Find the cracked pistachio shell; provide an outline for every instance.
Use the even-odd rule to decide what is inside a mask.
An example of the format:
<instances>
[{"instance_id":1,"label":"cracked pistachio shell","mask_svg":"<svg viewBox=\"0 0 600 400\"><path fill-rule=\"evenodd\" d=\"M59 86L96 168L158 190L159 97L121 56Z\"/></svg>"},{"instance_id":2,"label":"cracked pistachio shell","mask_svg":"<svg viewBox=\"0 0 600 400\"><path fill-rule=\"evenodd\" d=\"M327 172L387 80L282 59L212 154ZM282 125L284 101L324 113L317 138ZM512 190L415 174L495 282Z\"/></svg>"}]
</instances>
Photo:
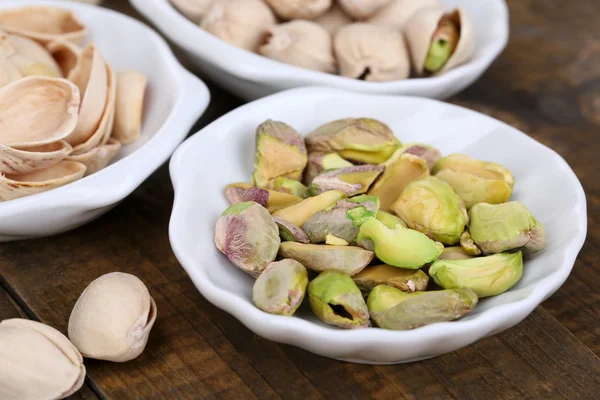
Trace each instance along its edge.
<instances>
[{"instance_id":1,"label":"cracked pistachio shell","mask_svg":"<svg viewBox=\"0 0 600 400\"><path fill-rule=\"evenodd\" d=\"M273 215L281 218L299 227L303 227L306 221L318 212L334 205L345 196L343 192L332 190L320 194L316 196L307 198L296 204L276 211Z\"/></svg>"},{"instance_id":2,"label":"cracked pistachio shell","mask_svg":"<svg viewBox=\"0 0 600 400\"><path fill-rule=\"evenodd\" d=\"M0 323L0 396L3 400L42 399L62 399L68 397L80 389L84 382L86 372L82 356L72 343L61 333L57 330L41 323L24 319L6 319Z\"/></svg>"},{"instance_id":3,"label":"cracked pistachio shell","mask_svg":"<svg viewBox=\"0 0 600 400\"><path fill-rule=\"evenodd\" d=\"M473 206L469 212L470 221L469 232L471 238L483 254L493 254L513 249L522 248L526 254L531 254L541 250L545 247L545 233L542 225L521 202L513 201L507 203L494 205L485 203L480 203Z\"/></svg>"},{"instance_id":4,"label":"cracked pistachio shell","mask_svg":"<svg viewBox=\"0 0 600 400\"><path fill-rule=\"evenodd\" d=\"M274 220L278 226L279 230L279 234L283 242L284 241L290 241L302 243L310 243L310 240L306 233L299 227L279 217L273 216Z\"/></svg>"},{"instance_id":5,"label":"cracked pistachio shell","mask_svg":"<svg viewBox=\"0 0 600 400\"><path fill-rule=\"evenodd\" d=\"M58 39L47 44L46 47L60 68L64 76L68 76L77 63L82 50L79 46L72 42L66 40Z\"/></svg>"},{"instance_id":6,"label":"cracked pistachio shell","mask_svg":"<svg viewBox=\"0 0 600 400\"><path fill-rule=\"evenodd\" d=\"M369 18L368 22L375 24L384 25L397 29L402 30L411 17L419 10L426 7L437 6L443 6L442 2L439 0L391 0L388 4L379 9L376 14Z\"/></svg>"},{"instance_id":7,"label":"cracked pistachio shell","mask_svg":"<svg viewBox=\"0 0 600 400\"><path fill-rule=\"evenodd\" d=\"M456 48L450 55L441 68L436 74L442 73L467 62L471 59L475 47L473 29L470 21L464 10L460 7L451 12L447 13L443 7L435 6L421 9L412 15L411 19L406 23L404 33L411 55L412 64L415 71L420 75L424 74L425 63L429 53L430 48L432 44L431 40L438 27L440 21L445 15L459 28L460 36Z\"/></svg>"},{"instance_id":8,"label":"cracked pistachio shell","mask_svg":"<svg viewBox=\"0 0 600 400\"><path fill-rule=\"evenodd\" d=\"M85 357L124 363L137 357L143 352L157 315L156 305L143 282L135 276L127 273L113 272L104 275L91 282L78 299L70 315L68 327L69 338Z\"/></svg>"},{"instance_id":9,"label":"cracked pistachio shell","mask_svg":"<svg viewBox=\"0 0 600 400\"><path fill-rule=\"evenodd\" d=\"M338 201L335 206L318 212L305 222L303 228L310 239L311 243L321 243L326 242L326 237L329 233L349 243L354 242L359 231L360 225L366 220L376 215L379 205L376 197L367 197L362 199L347 199Z\"/></svg>"},{"instance_id":10,"label":"cracked pistachio shell","mask_svg":"<svg viewBox=\"0 0 600 400\"><path fill-rule=\"evenodd\" d=\"M346 14L340 6L336 3L334 3L331 8L319 17L314 21L322 26L333 36L344 26L349 24L353 22L352 18Z\"/></svg>"},{"instance_id":11,"label":"cracked pistachio shell","mask_svg":"<svg viewBox=\"0 0 600 400\"><path fill-rule=\"evenodd\" d=\"M351 246L318 245L314 244L304 244L293 242L283 242L279 249L279 256L282 258L291 258L301 263L308 269L319 272L329 269L337 270L349 275L353 275L359 272L369 264L373 257L373 253L362 248Z\"/></svg>"},{"instance_id":12,"label":"cracked pistachio shell","mask_svg":"<svg viewBox=\"0 0 600 400\"><path fill-rule=\"evenodd\" d=\"M467 288L473 290L479 298L494 296L503 293L511 288L522 278L523 270L522 252L512 253L501 253L488 256L457 260L438 260L429 267L429 274L438 285L446 289L461 288Z\"/></svg>"},{"instance_id":13,"label":"cracked pistachio shell","mask_svg":"<svg viewBox=\"0 0 600 400\"><path fill-rule=\"evenodd\" d=\"M429 176L411 183L407 186L400 196L391 206L391 210L403 220L411 229L415 229L446 245L453 245L459 242L460 236L469 221L467 213L461 198L457 195L447 183L435 177Z\"/></svg>"},{"instance_id":14,"label":"cracked pistachio shell","mask_svg":"<svg viewBox=\"0 0 600 400\"><path fill-rule=\"evenodd\" d=\"M326 270L309 283L308 288L308 292L311 308L316 316L325 323L347 329L357 328L370 327L369 312L361 292L352 279L344 273L333 270Z\"/></svg>"},{"instance_id":15,"label":"cracked pistachio shell","mask_svg":"<svg viewBox=\"0 0 600 400\"><path fill-rule=\"evenodd\" d=\"M375 14L381 9L391 1L389 0L338 0L339 4L346 13L355 19L360 20L364 20L370 17Z\"/></svg>"},{"instance_id":16,"label":"cracked pistachio shell","mask_svg":"<svg viewBox=\"0 0 600 400\"><path fill-rule=\"evenodd\" d=\"M297 131L285 123L271 120L267 120L257 127L256 134L256 143L254 167L254 172L252 178L254 184L259 187L271 187L273 180L279 177L287 177L299 171L300 177L307 163L307 154L305 145L303 140Z\"/></svg>"},{"instance_id":17,"label":"cracked pistachio shell","mask_svg":"<svg viewBox=\"0 0 600 400\"><path fill-rule=\"evenodd\" d=\"M18 78L30 76L45 76L57 78L62 78L63 75L58 65L49 52L40 44L30 39L21 36L4 34L0 30L0 56L3 64L10 64L13 70L16 69L19 73L13 75L13 78ZM5 69L11 68L5 65ZM9 83L7 79L4 83Z\"/></svg>"},{"instance_id":18,"label":"cracked pistachio shell","mask_svg":"<svg viewBox=\"0 0 600 400\"><path fill-rule=\"evenodd\" d=\"M215 0L170 0L171 4L187 18L193 22L199 24L206 13Z\"/></svg>"},{"instance_id":19,"label":"cracked pistachio shell","mask_svg":"<svg viewBox=\"0 0 600 400\"><path fill-rule=\"evenodd\" d=\"M446 247L442 252L438 258L438 260L453 260L468 259L473 257L465 252L461 246L453 246L449 247Z\"/></svg>"},{"instance_id":20,"label":"cracked pistachio shell","mask_svg":"<svg viewBox=\"0 0 600 400\"><path fill-rule=\"evenodd\" d=\"M145 75L138 71L134 70L121 70L117 75L116 84L114 120L114 124L111 135L125 145L134 142L140 138L142 130L142 121L144 100L147 84L147 79Z\"/></svg>"},{"instance_id":21,"label":"cracked pistachio shell","mask_svg":"<svg viewBox=\"0 0 600 400\"><path fill-rule=\"evenodd\" d=\"M431 239L421 232L398 225L393 229L389 229L381 222L375 218L371 218L363 223L360 228L356 241L360 246L373 251L378 259L387 264L397 267L411 269L417 269L437 259L443 250L443 245Z\"/></svg>"},{"instance_id":22,"label":"cracked pistachio shell","mask_svg":"<svg viewBox=\"0 0 600 400\"><path fill-rule=\"evenodd\" d=\"M200 25L204 29L223 40L235 46L251 51L256 51L264 39L270 27L276 25L276 20L274 15L270 8L261 0L220 0L214 2L208 10Z\"/></svg>"},{"instance_id":23,"label":"cracked pistachio shell","mask_svg":"<svg viewBox=\"0 0 600 400\"><path fill-rule=\"evenodd\" d=\"M268 313L289 316L293 315L303 301L308 283L308 276L306 268L300 263L291 259L285 259L280 261L270 263L256 280L253 287L253 303L260 309Z\"/></svg>"},{"instance_id":24,"label":"cracked pistachio shell","mask_svg":"<svg viewBox=\"0 0 600 400\"><path fill-rule=\"evenodd\" d=\"M330 73L336 72L336 63L333 55L332 42L331 36L327 30L315 22L303 20L296 20L285 23L276 25L270 28L264 44L260 46L259 53L265 57L291 65L312 70Z\"/></svg>"},{"instance_id":25,"label":"cracked pistachio shell","mask_svg":"<svg viewBox=\"0 0 600 400\"><path fill-rule=\"evenodd\" d=\"M375 287L381 284L387 285L398 289L404 292L424 291L427 287L430 278L421 269L405 269L383 264L381 265L371 266L367 267L357 274L352 277L356 284L364 293L368 293Z\"/></svg>"},{"instance_id":26,"label":"cracked pistachio shell","mask_svg":"<svg viewBox=\"0 0 600 400\"><path fill-rule=\"evenodd\" d=\"M341 76L352 78L363 78L367 81L380 82L403 80L409 77L410 71L410 61L407 48L401 33L395 29L384 26L365 23L352 23L340 29L334 39L334 50L339 66Z\"/></svg>"},{"instance_id":27,"label":"cracked pistachio shell","mask_svg":"<svg viewBox=\"0 0 600 400\"><path fill-rule=\"evenodd\" d=\"M308 154L308 159L307 166L304 173L304 183L309 186L313 179L323 171L344 168L353 166L353 164L343 158L336 153L312 152Z\"/></svg>"},{"instance_id":28,"label":"cracked pistachio shell","mask_svg":"<svg viewBox=\"0 0 600 400\"><path fill-rule=\"evenodd\" d=\"M407 293L395 288L384 285L379 285L374 288L369 295L367 302L371 318L380 328L395 330L409 330L434 323L455 320L471 312L478 302L478 297L472 290L464 288L421 292Z\"/></svg>"},{"instance_id":29,"label":"cracked pistachio shell","mask_svg":"<svg viewBox=\"0 0 600 400\"><path fill-rule=\"evenodd\" d=\"M252 202L241 202L233 205L226 209L216 222L215 241L217 248L235 265L256 278L276 256L280 242L278 226L274 221L268 210L259 204Z\"/></svg>"},{"instance_id":30,"label":"cracked pistachio shell","mask_svg":"<svg viewBox=\"0 0 600 400\"><path fill-rule=\"evenodd\" d=\"M225 190L225 195L230 204L234 204L242 202L253 201L267 208L269 212L273 213L283 208L289 207L302 201L302 198L290 194L262 188L255 187L246 183L234 183L227 186Z\"/></svg>"},{"instance_id":31,"label":"cracked pistachio shell","mask_svg":"<svg viewBox=\"0 0 600 400\"><path fill-rule=\"evenodd\" d=\"M106 144L101 144L84 153L75 155L71 154L66 159L70 161L75 161L84 164L87 168L84 176L91 175L106 167L117 154L122 145L116 139L110 138Z\"/></svg>"},{"instance_id":32,"label":"cracked pistachio shell","mask_svg":"<svg viewBox=\"0 0 600 400\"><path fill-rule=\"evenodd\" d=\"M55 164L66 158L73 150L71 146L65 141L58 141L53 143L20 149L0 144L0 174L21 174L43 169Z\"/></svg>"},{"instance_id":33,"label":"cracked pistachio shell","mask_svg":"<svg viewBox=\"0 0 600 400\"><path fill-rule=\"evenodd\" d=\"M285 20L311 20L320 16L326 12L332 6L332 0L265 0L274 11L276 15Z\"/></svg>"},{"instance_id":34,"label":"cracked pistachio shell","mask_svg":"<svg viewBox=\"0 0 600 400\"><path fill-rule=\"evenodd\" d=\"M425 160L411 154L401 154L393 163L388 160L385 164L384 171L381 176L369 189L368 194L379 197L381 204L381 210L388 212L392 204L396 201L408 184L429 175L429 170Z\"/></svg>"},{"instance_id":35,"label":"cracked pistachio shell","mask_svg":"<svg viewBox=\"0 0 600 400\"><path fill-rule=\"evenodd\" d=\"M273 182L273 190L284 193L299 197L303 199L308 197L308 188L300 182L295 180L283 177L277 177Z\"/></svg>"},{"instance_id":36,"label":"cracked pistachio shell","mask_svg":"<svg viewBox=\"0 0 600 400\"><path fill-rule=\"evenodd\" d=\"M310 192L314 195L322 193L329 190L338 190L343 192L348 196L352 196L365 193L377 178L384 170L383 166L373 165L359 165L335 170L322 173L313 179L310 188Z\"/></svg>"}]
</instances>

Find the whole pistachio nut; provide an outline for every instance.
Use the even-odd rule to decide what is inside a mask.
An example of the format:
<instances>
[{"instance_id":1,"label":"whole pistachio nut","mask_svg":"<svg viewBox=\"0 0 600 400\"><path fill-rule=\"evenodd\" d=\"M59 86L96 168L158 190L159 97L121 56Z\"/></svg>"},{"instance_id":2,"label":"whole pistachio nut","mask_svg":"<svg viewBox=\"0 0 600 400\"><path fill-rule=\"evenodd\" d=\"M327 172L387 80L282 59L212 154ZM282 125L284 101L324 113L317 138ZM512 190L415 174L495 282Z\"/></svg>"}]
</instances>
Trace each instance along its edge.
<instances>
[{"instance_id":1,"label":"whole pistachio nut","mask_svg":"<svg viewBox=\"0 0 600 400\"><path fill-rule=\"evenodd\" d=\"M507 203L494 205L485 203L480 203L473 206L469 212L470 220L469 233L471 238L483 254L493 254L513 249L522 248L526 255L542 250L545 246L545 233L542 225L521 202L513 201Z\"/></svg>"},{"instance_id":2,"label":"whole pistachio nut","mask_svg":"<svg viewBox=\"0 0 600 400\"><path fill-rule=\"evenodd\" d=\"M497 204L507 202L511 195L514 184L514 178L511 172L507 169L499 164L477 160L465 155L459 154L454 154L443 158L438 161L432 170L432 174L450 184L456 193L460 195L468 210L475 204L484 202L493 204Z\"/></svg>"},{"instance_id":3,"label":"whole pistachio nut","mask_svg":"<svg viewBox=\"0 0 600 400\"><path fill-rule=\"evenodd\" d=\"M265 0L279 17L286 20L311 20L325 13L332 6L332 0Z\"/></svg>"},{"instance_id":4,"label":"whole pistachio nut","mask_svg":"<svg viewBox=\"0 0 600 400\"><path fill-rule=\"evenodd\" d=\"M327 30L315 22L303 20L296 20L277 25L270 28L265 42L259 49L259 53L264 56L284 63L304 68L323 72L332 73L336 71L336 63L333 54L331 36Z\"/></svg>"},{"instance_id":5,"label":"whole pistachio nut","mask_svg":"<svg viewBox=\"0 0 600 400\"><path fill-rule=\"evenodd\" d=\"M268 29L276 24L276 20L275 16L269 7L261 0L219 0L212 3L201 22L200 27L225 41L235 46L251 51L255 51L262 42L268 31Z\"/></svg>"},{"instance_id":6,"label":"whole pistachio nut","mask_svg":"<svg viewBox=\"0 0 600 400\"><path fill-rule=\"evenodd\" d=\"M70 315L68 327L68 332L70 340L85 357L124 363L137 357L143 352L157 315L156 305L143 282L134 275L117 272L103 275L92 282L83 292L77 301Z\"/></svg>"},{"instance_id":7,"label":"whole pistachio nut","mask_svg":"<svg viewBox=\"0 0 600 400\"><path fill-rule=\"evenodd\" d=\"M380 265L372 266L367 267L357 274L352 277L356 284L364 293L368 293L375 287L382 284L394 287L405 292L424 291L427 287L430 278L421 270L405 269L383 264Z\"/></svg>"},{"instance_id":8,"label":"whole pistachio nut","mask_svg":"<svg viewBox=\"0 0 600 400\"><path fill-rule=\"evenodd\" d=\"M352 196L365 193L384 170L381 165L362 165L349 167L326 172L316 176L312 181L310 188L311 194L316 195L331 190L338 190L343 192L348 196Z\"/></svg>"},{"instance_id":9,"label":"whole pistachio nut","mask_svg":"<svg viewBox=\"0 0 600 400\"><path fill-rule=\"evenodd\" d=\"M422 8L434 6L442 6L442 2L439 0L391 0L388 4L379 9L374 15L367 20L370 23L381 25L385 25L399 30L403 29L405 25L416 12Z\"/></svg>"},{"instance_id":10,"label":"whole pistachio nut","mask_svg":"<svg viewBox=\"0 0 600 400\"><path fill-rule=\"evenodd\" d=\"M256 280L253 287L253 302L260 309L269 313L289 316L293 315L304 299L306 288L308 284L308 276L306 268L297 261L290 259L285 259L280 261L270 263Z\"/></svg>"},{"instance_id":11,"label":"whole pistachio nut","mask_svg":"<svg viewBox=\"0 0 600 400\"><path fill-rule=\"evenodd\" d=\"M311 307L314 313L319 319L325 323L347 329L356 328L370 327L369 312L360 290L349 276L342 272L334 270L326 270L309 283L308 288L308 294Z\"/></svg>"},{"instance_id":12,"label":"whole pistachio nut","mask_svg":"<svg viewBox=\"0 0 600 400\"><path fill-rule=\"evenodd\" d=\"M340 6L335 2L330 9L314 20L314 21L322 26L333 36L344 26L349 24L353 22L352 18L346 14Z\"/></svg>"},{"instance_id":13,"label":"whole pistachio nut","mask_svg":"<svg viewBox=\"0 0 600 400\"><path fill-rule=\"evenodd\" d=\"M254 172L252 178L254 184L258 187L270 187L273 180L279 177L284 177L297 174L300 179L307 162L307 155L304 141L297 131L285 123L271 120L267 120L258 127L256 131L256 150L254 166Z\"/></svg>"},{"instance_id":14,"label":"whole pistachio nut","mask_svg":"<svg viewBox=\"0 0 600 400\"><path fill-rule=\"evenodd\" d=\"M269 212L273 213L274 212L301 202L302 198L290 194L262 188L255 187L246 183L235 183L227 186L225 190L225 195L231 205L242 202L253 201L267 208Z\"/></svg>"},{"instance_id":15,"label":"whole pistachio nut","mask_svg":"<svg viewBox=\"0 0 600 400\"><path fill-rule=\"evenodd\" d=\"M310 240L306 233L299 227L283 219L273 215L273 219L278 226L279 230L279 235L283 241L292 241L302 243L310 243Z\"/></svg>"},{"instance_id":16,"label":"whole pistachio nut","mask_svg":"<svg viewBox=\"0 0 600 400\"><path fill-rule=\"evenodd\" d=\"M438 260L429 267L429 274L438 285L446 289L463 288L468 288L474 291L479 298L493 296L503 293L511 288L522 278L523 270L522 252L512 253L501 253L488 256L457 260Z\"/></svg>"},{"instance_id":17,"label":"whole pistachio nut","mask_svg":"<svg viewBox=\"0 0 600 400\"><path fill-rule=\"evenodd\" d=\"M440 151L432 146L426 144L420 143L409 143L402 146L403 154L411 154L419 157L423 159L427 162L428 168L431 170L435 165L442 157Z\"/></svg>"},{"instance_id":18,"label":"whole pistachio nut","mask_svg":"<svg viewBox=\"0 0 600 400\"><path fill-rule=\"evenodd\" d=\"M431 239L421 232L398 225L393 229L389 229L381 222L375 218L371 218L363 223L360 228L356 241L358 244L366 249L373 250L378 259L387 264L397 267L411 269L417 269L437 259L443 250L443 245Z\"/></svg>"},{"instance_id":19,"label":"whole pistachio nut","mask_svg":"<svg viewBox=\"0 0 600 400\"><path fill-rule=\"evenodd\" d=\"M340 74L345 77L363 79L367 81L380 82L403 80L409 77L410 71L410 61L407 47L400 31L390 27L366 23L354 23L345 26L339 30L334 39L334 52L338 61Z\"/></svg>"},{"instance_id":20,"label":"whole pistachio nut","mask_svg":"<svg viewBox=\"0 0 600 400\"><path fill-rule=\"evenodd\" d=\"M296 180L291 179L283 177L277 177L273 182L273 190L280 192L289 194L303 199L308 197L308 188L300 182Z\"/></svg>"},{"instance_id":21,"label":"whole pistachio nut","mask_svg":"<svg viewBox=\"0 0 600 400\"><path fill-rule=\"evenodd\" d=\"M406 293L396 288L385 285L378 285L370 293L367 302L371 318L380 328L395 330L408 330L434 323L455 320L471 312L478 302L478 297L472 290L464 288L422 292Z\"/></svg>"},{"instance_id":22,"label":"whole pistachio nut","mask_svg":"<svg viewBox=\"0 0 600 400\"><path fill-rule=\"evenodd\" d=\"M209 8L215 0L170 0L174 7L180 11L183 15L194 23L199 24L204 16L207 12Z\"/></svg>"},{"instance_id":23,"label":"whole pistachio nut","mask_svg":"<svg viewBox=\"0 0 600 400\"><path fill-rule=\"evenodd\" d=\"M342 191L332 190L320 194L316 196L307 198L296 204L276 211L273 215L281 218L299 227L303 227L306 221L318 212L334 205L346 195Z\"/></svg>"},{"instance_id":24,"label":"whole pistachio nut","mask_svg":"<svg viewBox=\"0 0 600 400\"><path fill-rule=\"evenodd\" d=\"M61 333L55 329L41 323L24 319L6 319L0 323L0 398L5 400L40 399L54 400L66 398L80 389L84 382L86 372L82 356L72 343Z\"/></svg>"},{"instance_id":25,"label":"whole pistachio nut","mask_svg":"<svg viewBox=\"0 0 600 400\"><path fill-rule=\"evenodd\" d=\"M393 215L386 212L379 210L376 215L376 219L383 223L387 228L391 229L395 229L396 225L400 225L404 227L407 227L406 223L399 218Z\"/></svg>"},{"instance_id":26,"label":"whole pistachio nut","mask_svg":"<svg viewBox=\"0 0 600 400\"><path fill-rule=\"evenodd\" d=\"M338 2L344 11L349 15L355 19L360 20L364 20L370 17L379 11L383 7L389 3L390 3L390 0L338 0Z\"/></svg>"},{"instance_id":27,"label":"whole pistachio nut","mask_svg":"<svg viewBox=\"0 0 600 400\"><path fill-rule=\"evenodd\" d=\"M327 235L331 234L349 243L354 242L359 231L360 225L369 218L376 216L379 205L378 198L370 196L359 196L358 198L346 199L338 201L334 207L330 207L315 214L302 226L304 230L310 239L311 243L321 243L326 242Z\"/></svg>"},{"instance_id":28,"label":"whole pistachio nut","mask_svg":"<svg viewBox=\"0 0 600 400\"><path fill-rule=\"evenodd\" d=\"M322 172L328 170L340 169L353 166L353 164L343 158L336 153L310 152L308 155L308 162L304 174L304 183L309 186L313 179Z\"/></svg>"},{"instance_id":29,"label":"whole pistachio nut","mask_svg":"<svg viewBox=\"0 0 600 400\"><path fill-rule=\"evenodd\" d=\"M445 247L438 259L439 260L456 260L473 258L473 256L466 253L461 246L452 246L450 247Z\"/></svg>"},{"instance_id":30,"label":"whole pistachio nut","mask_svg":"<svg viewBox=\"0 0 600 400\"><path fill-rule=\"evenodd\" d=\"M471 256L477 256L481 254L481 250L477 247L473 240L472 240L468 231L466 231L461 234L460 241L460 245L464 252Z\"/></svg>"},{"instance_id":31,"label":"whole pistachio nut","mask_svg":"<svg viewBox=\"0 0 600 400\"><path fill-rule=\"evenodd\" d=\"M409 183L427 176L429 176L429 170L425 160L417 156L409 154L401 154L394 162L386 163L384 172L378 180L369 189L368 194L374 196L378 196L381 203L381 210L386 212L390 210L390 206L395 202Z\"/></svg>"},{"instance_id":32,"label":"whole pistachio nut","mask_svg":"<svg viewBox=\"0 0 600 400\"><path fill-rule=\"evenodd\" d=\"M255 202L241 202L233 205L226 209L218 219L216 223L215 236L215 242L218 249L236 266L253 276L257 277L276 256L280 242L278 227L267 209Z\"/></svg>"},{"instance_id":33,"label":"whole pistachio nut","mask_svg":"<svg viewBox=\"0 0 600 400\"><path fill-rule=\"evenodd\" d=\"M403 220L411 228L422 232L443 244L452 245L458 243L461 235L469 221L467 213L461 198L457 195L447 183L435 177L429 176L411 183L407 186L400 196L391 206L391 210Z\"/></svg>"},{"instance_id":34,"label":"whole pistachio nut","mask_svg":"<svg viewBox=\"0 0 600 400\"><path fill-rule=\"evenodd\" d=\"M370 263L373 257L373 253L362 248L351 246L318 245L312 244L304 244L293 242L285 242L280 245L279 254L280 258L291 258L301 263L308 269L319 272L329 269L337 270L349 275L353 275L359 272Z\"/></svg>"}]
</instances>

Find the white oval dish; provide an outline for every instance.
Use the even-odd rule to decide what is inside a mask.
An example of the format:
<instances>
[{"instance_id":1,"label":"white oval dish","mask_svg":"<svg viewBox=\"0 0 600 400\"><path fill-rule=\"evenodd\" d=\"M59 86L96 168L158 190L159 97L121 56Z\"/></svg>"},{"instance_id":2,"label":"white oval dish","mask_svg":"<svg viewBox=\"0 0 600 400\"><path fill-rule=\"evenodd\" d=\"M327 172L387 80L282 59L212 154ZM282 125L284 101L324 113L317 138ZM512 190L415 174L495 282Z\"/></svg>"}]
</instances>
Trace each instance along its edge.
<instances>
[{"instance_id":1,"label":"white oval dish","mask_svg":"<svg viewBox=\"0 0 600 400\"><path fill-rule=\"evenodd\" d=\"M181 145L172 158L169 168L176 193L170 228L171 245L177 257L199 290L209 301L233 315L255 333L271 340L294 345L327 357L362 363L394 363L415 361L453 351L511 327L525 318L538 305L556 291L567 278L585 239L587 227L585 194L579 181L569 166L557 153L506 124L471 110L429 99L358 94L327 88L302 88L279 93L240 107L212 123ZM252 302L253 279L230 263L214 246L214 228L216 219L229 204L222 193L228 183L248 181L253 171L255 128L267 118L285 121L304 135L323 123L342 117L376 117L389 125L401 141L431 143L445 155L455 152L462 152L477 158L500 163L513 171L516 181L512 199L522 201L543 224L547 238L547 248L525 262L524 276L516 286L502 295L482 300L473 312L461 320L430 325L410 331L390 331L372 328L345 331L322 324L304 303L294 317L270 315L256 308Z\"/></svg>"},{"instance_id":2,"label":"white oval dish","mask_svg":"<svg viewBox=\"0 0 600 400\"><path fill-rule=\"evenodd\" d=\"M62 187L35 195L0 203L0 241L5 241L46 236L63 232L81 226L108 211L132 192L168 158L185 137L192 126L208 106L210 96L207 86L181 66L164 40L147 26L129 17L103 8L71 2L31 1L27 5L45 5L70 9L91 29L87 40L97 43L107 61L118 71L129 68L138 70L146 75L149 83L145 101L142 138L131 145L123 146L111 164L99 172ZM1 1L0 9L23 6L23 1Z\"/></svg>"},{"instance_id":3,"label":"white oval dish","mask_svg":"<svg viewBox=\"0 0 600 400\"><path fill-rule=\"evenodd\" d=\"M198 69L227 89L245 99L254 99L283 90L304 86L328 86L365 93L409 95L442 99L450 97L469 86L483 73L506 46L509 35L509 22L508 9L504 0L443 0L447 7L461 5L469 15L474 27L476 45L473 59L468 63L453 69L437 77L421 78L379 83L357 80L300 68L278 62L236 47L203 30L180 14L167 0L130 0L131 4L164 34L187 53L190 59Z\"/></svg>"}]
</instances>

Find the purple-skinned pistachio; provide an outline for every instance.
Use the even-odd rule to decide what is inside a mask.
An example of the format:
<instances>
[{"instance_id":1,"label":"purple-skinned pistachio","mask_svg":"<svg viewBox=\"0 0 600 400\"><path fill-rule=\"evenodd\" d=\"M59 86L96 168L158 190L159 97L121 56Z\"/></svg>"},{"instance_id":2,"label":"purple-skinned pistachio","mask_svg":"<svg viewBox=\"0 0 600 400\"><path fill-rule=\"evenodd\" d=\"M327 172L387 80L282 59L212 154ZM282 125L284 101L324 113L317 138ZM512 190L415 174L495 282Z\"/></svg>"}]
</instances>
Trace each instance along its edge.
<instances>
[{"instance_id":1,"label":"purple-skinned pistachio","mask_svg":"<svg viewBox=\"0 0 600 400\"><path fill-rule=\"evenodd\" d=\"M359 165L335 170L322 173L313 179L310 188L311 194L316 195L331 190L338 190L343 192L348 196L352 196L365 193L377 178L384 170L384 166L374 165Z\"/></svg>"}]
</instances>

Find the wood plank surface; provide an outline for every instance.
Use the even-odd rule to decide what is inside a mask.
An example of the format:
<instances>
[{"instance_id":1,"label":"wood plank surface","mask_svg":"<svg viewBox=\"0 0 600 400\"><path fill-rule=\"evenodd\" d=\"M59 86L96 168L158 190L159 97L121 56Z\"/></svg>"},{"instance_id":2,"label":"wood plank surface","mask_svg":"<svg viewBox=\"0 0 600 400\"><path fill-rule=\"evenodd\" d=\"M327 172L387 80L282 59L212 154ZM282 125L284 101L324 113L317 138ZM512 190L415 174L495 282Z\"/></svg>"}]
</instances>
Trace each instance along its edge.
<instances>
[{"instance_id":1,"label":"wood plank surface","mask_svg":"<svg viewBox=\"0 0 600 400\"><path fill-rule=\"evenodd\" d=\"M253 334L234 318L212 305L200 295L172 253L167 236L173 194L166 164L120 205L101 218L77 230L50 238L0 244L0 319L29 315L66 333L68 316L81 291L94 279L108 271L132 272L145 282L158 305L158 318L145 352L135 360L123 364L86 360L88 381L76 398L145 399L402 399L600 399L600 158L600 1L512 0L509 4L511 15L511 39L504 53L473 86L449 101L487 114L511 124L559 152L573 168L585 188L588 200L589 228L587 241L567 282L523 322L506 331L450 354L417 363L389 366L370 366L346 363L320 357L294 347L270 342ZM213 101L192 132L243 103L209 82ZM106 0L106 6L139 18L125 0Z\"/></svg>"}]
</instances>

